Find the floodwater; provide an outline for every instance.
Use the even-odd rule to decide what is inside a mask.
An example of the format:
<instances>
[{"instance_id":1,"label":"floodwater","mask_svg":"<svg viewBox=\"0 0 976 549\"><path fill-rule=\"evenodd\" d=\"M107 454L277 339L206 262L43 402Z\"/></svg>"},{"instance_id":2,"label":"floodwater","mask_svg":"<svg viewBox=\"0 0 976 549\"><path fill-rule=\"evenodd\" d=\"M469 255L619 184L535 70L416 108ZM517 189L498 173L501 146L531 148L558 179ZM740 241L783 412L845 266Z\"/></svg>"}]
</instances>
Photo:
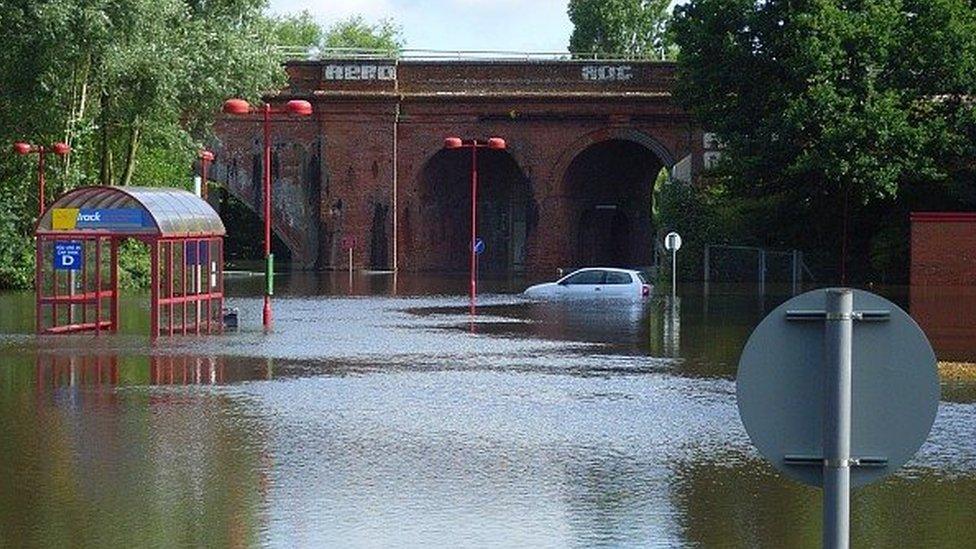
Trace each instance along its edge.
<instances>
[{"instance_id":1,"label":"floodwater","mask_svg":"<svg viewBox=\"0 0 976 549\"><path fill-rule=\"evenodd\" d=\"M0 297L0 546L351 546L550 547L583 546L698 547L819 547L820 492L784 480L752 450L735 408L734 378L739 352L755 323L787 296L764 296L743 288L683 288L679 305L660 296L645 302L530 302L510 293L525 286L518 280L486 281L476 318L467 315L466 279L375 275L356 275L351 288L344 274L280 277L273 333L260 330L260 278L229 279L229 305L240 309L241 331L218 336L162 338L154 347L145 335L148 304L137 296L125 302L121 335L33 337L32 295L10 294ZM964 384L945 386L935 427L919 455L894 477L854 492L852 527L855 547L963 547L976 545L976 391ZM908 292L895 290L890 297L908 306Z\"/></svg>"}]
</instances>

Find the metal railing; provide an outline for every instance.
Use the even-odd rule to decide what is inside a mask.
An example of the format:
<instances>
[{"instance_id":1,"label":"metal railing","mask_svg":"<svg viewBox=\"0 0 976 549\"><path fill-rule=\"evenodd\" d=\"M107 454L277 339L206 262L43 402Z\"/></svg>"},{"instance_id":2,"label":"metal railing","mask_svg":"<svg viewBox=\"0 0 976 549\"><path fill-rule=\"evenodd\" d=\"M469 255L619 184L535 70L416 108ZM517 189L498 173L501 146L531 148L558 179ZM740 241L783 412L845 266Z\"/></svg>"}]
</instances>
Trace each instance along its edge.
<instances>
[{"instance_id":1,"label":"metal railing","mask_svg":"<svg viewBox=\"0 0 976 549\"><path fill-rule=\"evenodd\" d=\"M533 52L502 50L459 50L405 49L396 50L384 49L348 48L341 47L331 48L305 48L281 46L274 49L283 58L289 60L349 59L376 60L458 61L482 60L487 61L662 61L664 57L657 53L641 56L597 52L583 53L557 52Z\"/></svg>"},{"instance_id":2,"label":"metal railing","mask_svg":"<svg viewBox=\"0 0 976 549\"><path fill-rule=\"evenodd\" d=\"M769 257L779 257L785 259L790 265L789 281L791 286L791 292L794 296L801 291L804 279L804 272L811 280L815 280L812 273L805 262L801 251L795 250L781 251L749 246L707 244L704 249L703 268L705 290L707 293L712 277L712 256L713 250L721 250L738 251L756 254L756 281L760 295L765 294L767 282L768 266L767 261Z\"/></svg>"}]
</instances>

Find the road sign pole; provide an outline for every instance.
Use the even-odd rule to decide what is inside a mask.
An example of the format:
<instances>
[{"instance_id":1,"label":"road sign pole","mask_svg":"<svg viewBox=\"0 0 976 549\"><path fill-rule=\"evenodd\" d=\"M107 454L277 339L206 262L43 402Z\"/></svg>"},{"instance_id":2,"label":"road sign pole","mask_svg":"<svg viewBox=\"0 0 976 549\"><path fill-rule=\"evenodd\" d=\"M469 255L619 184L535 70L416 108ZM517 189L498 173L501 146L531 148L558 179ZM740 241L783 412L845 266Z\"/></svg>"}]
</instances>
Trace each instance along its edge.
<instances>
[{"instance_id":1,"label":"road sign pole","mask_svg":"<svg viewBox=\"0 0 976 549\"><path fill-rule=\"evenodd\" d=\"M853 294L851 289L831 289L826 291L826 317L824 339L825 366L824 421L823 445L824 451L823 476L824 495L823 506L823 548L828 549L845 549L849 547L850 531L850 474L851 440L852 362Z\"/></svg>"}]
</instances>

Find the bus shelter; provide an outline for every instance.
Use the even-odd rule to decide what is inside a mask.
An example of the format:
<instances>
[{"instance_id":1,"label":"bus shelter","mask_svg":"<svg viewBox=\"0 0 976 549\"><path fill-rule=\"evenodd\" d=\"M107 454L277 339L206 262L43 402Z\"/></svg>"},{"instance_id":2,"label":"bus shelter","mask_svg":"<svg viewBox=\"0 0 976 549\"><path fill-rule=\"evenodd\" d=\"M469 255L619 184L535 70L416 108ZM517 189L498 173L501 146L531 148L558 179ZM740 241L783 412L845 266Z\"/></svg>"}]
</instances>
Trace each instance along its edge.
<instances>
[{"instance_id":1,"label":"bus shelter","mask_svg":"<svg viewBox=\"0 0 976 549\"><path fill-rule=\"evenodd\" d=\"M222 331L223 285L223 238L226 230L219 216L207 202L186 190L172 188L91 186L72 190L59 197L39 220L36 229L36 331L40 334L117 331L119 326L119 248L125 239L134 239L148 246L150 258L150 336L210 333Z\"/></svg>"}]
</instances>

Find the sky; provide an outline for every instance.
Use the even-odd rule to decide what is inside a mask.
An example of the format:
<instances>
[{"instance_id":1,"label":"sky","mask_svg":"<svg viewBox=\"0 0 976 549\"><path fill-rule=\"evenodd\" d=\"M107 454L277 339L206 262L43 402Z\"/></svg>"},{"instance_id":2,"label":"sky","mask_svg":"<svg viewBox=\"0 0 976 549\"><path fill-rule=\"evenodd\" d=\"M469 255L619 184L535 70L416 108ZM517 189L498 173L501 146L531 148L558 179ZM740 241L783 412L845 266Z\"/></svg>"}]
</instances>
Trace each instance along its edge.
<instances>
[{"instance_id":1,"label":"sky","mask_svg":"<svg viewBox=\"0 0 976 549\"><path fill-rule=\"evenodd\" d=\"M270 0L271 13L284 14L307 10L322 24L328 25L351 15L360 14L372 23L388 16L401 25L408 49L467 50L493 50L547 52L566 52L572 27L567 14L568 0L284 0Z\"/></svg>"}]
</instances>

